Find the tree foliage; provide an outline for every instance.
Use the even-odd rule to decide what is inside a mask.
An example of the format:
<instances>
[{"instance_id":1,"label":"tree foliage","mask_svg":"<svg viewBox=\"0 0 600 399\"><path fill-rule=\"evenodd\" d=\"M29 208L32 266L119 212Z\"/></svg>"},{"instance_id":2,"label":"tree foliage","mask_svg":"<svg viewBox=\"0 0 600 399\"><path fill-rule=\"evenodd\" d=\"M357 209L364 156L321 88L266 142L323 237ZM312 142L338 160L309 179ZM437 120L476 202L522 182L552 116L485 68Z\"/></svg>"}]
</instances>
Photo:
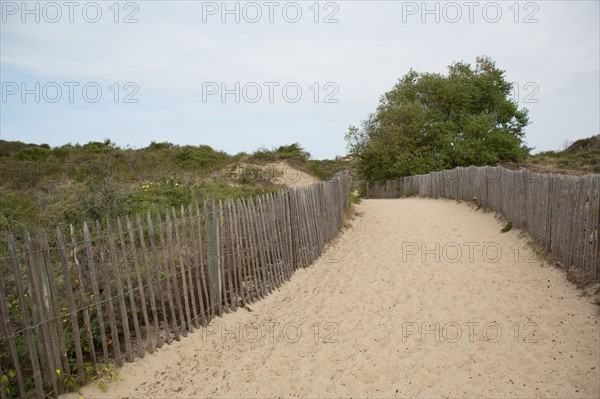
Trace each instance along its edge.
<instances>
[{"instance_id":1,"label":"tree foliage","mask_svg":"<svg viewBox=\"0 0 600 399\"><path fill-rule=\"evenodd\" d=\"M528 123L527 109L519 109L517 104L511 99L512 83L505 81L504 72L496 67L494 62L488 57L478 57L474 67L460 61L449 66L447 75L432 73L421 73L411 70L388 92L383 95L375 112L366 119L359 128L351 126L346 136L350 151L359 159L358 167L361 175L366 179L379 181L461 166L494 164L500 161L517 161L527 156L530 149L523 144L524 130Z\"/></svg>"}]
</instances>

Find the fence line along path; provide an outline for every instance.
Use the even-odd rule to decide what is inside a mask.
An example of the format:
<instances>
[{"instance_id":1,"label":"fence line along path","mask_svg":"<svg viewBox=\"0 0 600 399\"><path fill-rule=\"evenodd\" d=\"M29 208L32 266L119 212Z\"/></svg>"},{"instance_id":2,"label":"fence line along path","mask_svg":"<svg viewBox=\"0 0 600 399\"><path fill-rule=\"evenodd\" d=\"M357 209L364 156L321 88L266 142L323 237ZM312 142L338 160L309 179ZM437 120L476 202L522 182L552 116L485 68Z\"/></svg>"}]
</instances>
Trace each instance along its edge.
<instances>
[{"instance_id":1,"label":"fence line along path","mask_svg":"<svg viewBox=\"0 0 600 399\"><path fill-rule=\"evenodd\" d=\"M0 249L0 307L1 319L0 352L0 398L35 396L56 396L88 380L100 364L131 362L204 326L216 316L233 311L264 297L290 279L296 269L306 267L315 261L339 231L349 204L349 178L344 172L325 182L252 198L190 204L179 209L168 209L158 214L139 215L63 229L15 238L8 233L5 247Z\"/></svg>"},{"instance_id":2,"label":"fence line along path","mask_svg":"<svg viewBox=\"0 0 600 399\"><path fill-rule=\"evenodd\" d=\"M594 279L600 279L600 174L580 176L535 173L525 169L515 171L500 167L477 167L473 166L407 177L382 183L367 182L367 198L394 198L414 195L470 201L501 214L516 227L527 230L534 239L558 257L566 267L575 269Z\"/></svg>"}]
</instances>

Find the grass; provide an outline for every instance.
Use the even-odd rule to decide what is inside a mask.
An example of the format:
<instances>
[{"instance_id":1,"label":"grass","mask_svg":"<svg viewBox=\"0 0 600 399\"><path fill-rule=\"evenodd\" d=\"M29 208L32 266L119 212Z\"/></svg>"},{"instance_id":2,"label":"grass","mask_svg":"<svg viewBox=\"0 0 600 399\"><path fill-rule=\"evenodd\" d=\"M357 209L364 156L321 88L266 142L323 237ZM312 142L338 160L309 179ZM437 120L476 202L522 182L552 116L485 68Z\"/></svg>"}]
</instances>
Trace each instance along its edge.
<instances>
[{"instance_id":1,"label":"grass","mask_svg":"<svg viewBox=\"0 0 600 399\"><path fill-rule=\"evenodd\" d=\"M600 135L596 135L588 138L575 141L569 145L562 151L548 151L536 154L531 156L521 164L511 164L503 165L510 168L519 167L524 167L536 172L547 173L558 173L579 175L583 174L600 173Z\"/></svg>"},{"instance_id":2,"label":"grass","mask_svg":"<svg viewBox=\"0 0 600 399\"><path fill-rule=\"evenodd\" d=\"M513 226L512 221L511 223L510 221L506 223L501 230L501 233L505 233L510 231L511 230Z\"/></svg>"}]
</instances>

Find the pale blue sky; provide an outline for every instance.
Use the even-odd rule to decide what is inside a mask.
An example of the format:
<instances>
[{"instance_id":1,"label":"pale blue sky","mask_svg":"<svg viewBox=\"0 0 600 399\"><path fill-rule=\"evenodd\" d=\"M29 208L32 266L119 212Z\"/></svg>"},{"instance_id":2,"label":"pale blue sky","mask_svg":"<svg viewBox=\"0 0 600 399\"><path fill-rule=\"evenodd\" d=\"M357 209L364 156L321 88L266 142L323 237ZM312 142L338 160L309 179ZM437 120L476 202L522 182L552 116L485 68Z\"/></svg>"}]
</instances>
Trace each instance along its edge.
<instances>
[{"instance_id":1,"label":"pale blue sky","mask_svg":"<svg viewBox=\"0 0 600 399\"><path fill-rule=\"evenodd\" d=\"M389 90L411 67L421 72L443 72L452 61L474 62L477 55L489 55L519 87L519 104L529 109L532 123L527 129L527 143L538 151L561 148L564 142L600 133L600 10L598 1L490 2L426 2L431 14L424 13L423 2L381 1L290 2L227 2L229 10L238 7L239 23L235 14L223 14L222 2L178 1L148 1L120 2L118 16L113 1L97 1L102 14L96 18L96 5L83 1L71 10L63 3L27 2L33 14L24 13L20 2L4 1L0 1L0 69L2 85L0 138L56 145L109 138L119 144L142 148L153 140L187 144L207 144L230 153L299 142L317 158L346 154L344 135L350 124L357 125L375 109L380 95ZM22 83L34 92L38 81L40 102L36 104L35 93L22 97ZM87 102L81 90L87 84L89 102L94 99L97 86L103 91L97 103ZM221 82L233 91L221 101ZM239 84L240 103L235 103L235 82ZM55 104L56 86L61 87L62 95ZM73 86L73 102L69 101L69 84ZM123 102L128 93L137 103ZM128 14L137 23L123 23ZM257 86L263 96L255 103ZM303 91L294 103L297 87Z\"/></svg>"}]
</instances>

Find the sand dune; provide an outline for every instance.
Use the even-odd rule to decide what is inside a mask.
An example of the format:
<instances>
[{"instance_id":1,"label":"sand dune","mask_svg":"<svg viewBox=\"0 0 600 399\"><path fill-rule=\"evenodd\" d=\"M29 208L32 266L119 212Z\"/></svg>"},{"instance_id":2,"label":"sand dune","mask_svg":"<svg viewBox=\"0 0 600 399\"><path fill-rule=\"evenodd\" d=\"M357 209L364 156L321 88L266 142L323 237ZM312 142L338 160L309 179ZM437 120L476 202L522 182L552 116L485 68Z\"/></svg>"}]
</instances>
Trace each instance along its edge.
<instances>
[{"instance_id":1,"label":"sand dune","mask_svg":"<svg viewBox=\"0 0 600 399\"><path fill-rule=\"evenodd\" d=\"M362 214L315 265L300 271L278 291L247 309L217 318L210 326L120 369L122 382L111 384L105 394L93 386L82 389L83 397L405 397L538 397L599 398L600 327L597 308L566 280L564 273L535 259L515 230L501 235L502 224L491 215L462 204L437 199L365 200L356 209Z\"/></svg>"}]
</instances>

